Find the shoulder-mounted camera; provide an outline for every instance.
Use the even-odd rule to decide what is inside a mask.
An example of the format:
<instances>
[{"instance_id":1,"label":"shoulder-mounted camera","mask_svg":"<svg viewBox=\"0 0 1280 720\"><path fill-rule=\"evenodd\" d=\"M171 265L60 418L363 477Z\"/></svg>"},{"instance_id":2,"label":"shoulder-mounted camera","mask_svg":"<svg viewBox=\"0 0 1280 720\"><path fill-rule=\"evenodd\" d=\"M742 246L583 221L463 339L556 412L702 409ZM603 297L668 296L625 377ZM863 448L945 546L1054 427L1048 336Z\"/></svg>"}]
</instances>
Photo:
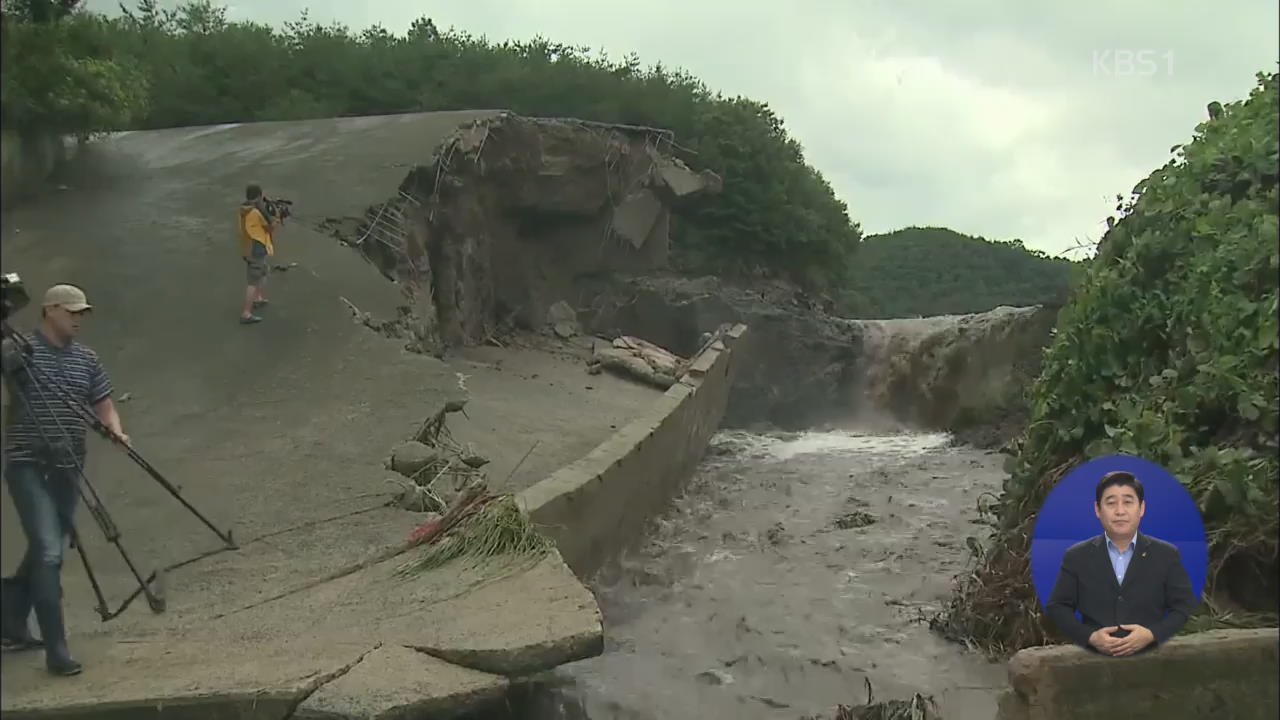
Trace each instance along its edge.
<instances>
[{"instance_id":1,"label":"shoulder-mounted camera","mask_svg":"<svg viewBox=\"0 0 1280 720\"><path fill-rule=\"evenodd\" d=\"M0 320L7 320L12 313L16 312L29 304L30 298L20 277L17 273L6 273L0 276Z\"/></svg>"}]
</instances>

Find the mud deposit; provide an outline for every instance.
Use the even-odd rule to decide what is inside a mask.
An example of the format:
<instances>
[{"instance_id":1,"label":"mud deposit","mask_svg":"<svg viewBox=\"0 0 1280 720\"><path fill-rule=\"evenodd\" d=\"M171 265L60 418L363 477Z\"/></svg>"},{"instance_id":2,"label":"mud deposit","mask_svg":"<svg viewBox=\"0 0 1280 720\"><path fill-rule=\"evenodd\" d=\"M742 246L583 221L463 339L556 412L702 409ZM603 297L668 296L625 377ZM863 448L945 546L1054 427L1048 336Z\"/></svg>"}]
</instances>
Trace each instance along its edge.
<instances>
[{"instance_id":1,"label":"mud deposit","mask_svg":"<svg viewBox=\"0 0 1280 720\"><path fill-rule=\"evenodd\" d=\"M844 432L761 435L726 431L716 436L700 471L668 513L654 523L643 546L597 580L594 587L605 615L606 649L604 655L559 669L560 688L542 696L530 717L597 720L665 718L727 719L833 717L835 705L866 702L865 678L871 681L877 700L909 697L913 691L933 694L947 720L995 717L996 695L1006 682L1005 669L934 635L922 618L945 600L951 575L963 568L966 536L974 533L978 495L999 488L1001 456L963 447L949 447L947 434L864 434Z\"/></svg>"}]
</instances>

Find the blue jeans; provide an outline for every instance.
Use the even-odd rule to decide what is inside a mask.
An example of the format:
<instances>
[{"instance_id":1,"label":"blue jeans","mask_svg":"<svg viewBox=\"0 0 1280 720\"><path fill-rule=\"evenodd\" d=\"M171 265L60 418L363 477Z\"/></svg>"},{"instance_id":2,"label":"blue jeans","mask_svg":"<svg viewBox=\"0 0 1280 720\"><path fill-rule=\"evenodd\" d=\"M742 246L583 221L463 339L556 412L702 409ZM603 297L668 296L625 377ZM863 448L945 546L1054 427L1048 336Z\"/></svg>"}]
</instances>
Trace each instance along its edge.
<instances>
[{"instance_id":1,"label":"blue jeans","mask_svg":"<svg viewBox=\"0 0 1280 720\"><path fill-rule=\"evenodd\" d=\"M67 540L71 532L78 499L78 475L73 468L49 468L29 462L16 461L8 464L5 473L9 491L27 541L26 553L13 579L13 599L5 606L6 628L26 629L29 615L34 610L49 663L64 663L70 660L61 605L62 591L60 575Z\"/></svg>"}]
</instances>

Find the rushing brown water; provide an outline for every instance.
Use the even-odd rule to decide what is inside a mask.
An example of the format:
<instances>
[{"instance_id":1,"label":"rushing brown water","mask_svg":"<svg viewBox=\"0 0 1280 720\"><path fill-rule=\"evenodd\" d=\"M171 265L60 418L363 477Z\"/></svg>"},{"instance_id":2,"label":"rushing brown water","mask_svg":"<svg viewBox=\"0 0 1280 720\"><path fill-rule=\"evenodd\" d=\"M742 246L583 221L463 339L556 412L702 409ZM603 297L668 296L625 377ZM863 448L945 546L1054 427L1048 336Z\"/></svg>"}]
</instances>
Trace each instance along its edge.
<instances>
[{"instance_id":1,"label":"rushing brown water","mask_svg":"<svg viewBox=\"0 0 1280 720\"><path fill-rule=\"evenodd\" d=\"M833 716L835 705L866 702L865 679L871 682L877 700L932 693L946 720L991 719L1006 676L1004 668L935 635L922 619L945 600L952 576L964 568L966 536L974 534L978 495L999 489L1001 456L949 445L946 434L825 432L766 435L724 431L713 440L707 459L670 511L655 521L642 546L593 584L605 616L606 650L602 656L565 666L556 673L564 685L539 699L539 720L689 719L740 720Z\"/></svg>"}]
</instances>

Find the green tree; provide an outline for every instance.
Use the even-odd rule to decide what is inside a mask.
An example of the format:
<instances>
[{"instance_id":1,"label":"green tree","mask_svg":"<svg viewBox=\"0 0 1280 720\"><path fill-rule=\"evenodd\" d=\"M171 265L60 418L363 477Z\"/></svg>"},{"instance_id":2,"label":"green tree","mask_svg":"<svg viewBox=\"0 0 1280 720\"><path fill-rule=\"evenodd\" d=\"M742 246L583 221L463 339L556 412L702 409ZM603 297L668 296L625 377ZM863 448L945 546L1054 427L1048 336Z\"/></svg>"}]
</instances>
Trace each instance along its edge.
<instances>
[{"instance_id":1,"label":"green tree","mask_svg":"<svg viewBox=\"0 0 1280 720\"><path fill-rule=\"evenodd\" d=\"M147 111L148 87L146 74L130 59L117 55L111 23L96 15L74 11L76 3L29 1L6 5L2 33L3 72L0 76L0 98L5 126L24 132L35 131L86 136L99 132L126 127Z\"/></svg>"},{"instance_id":2,"label":"green tree","mask_svg":"<svg viewBox=\"0 0 1280 720\"><path fill-rule=\"evenodd\" d=\"M944 228L912 227L864 238L848 287L856 290L857 296L841 303L852 303L845 311L853 317L889 318L984 312L1000 306L1060 305L1066 301L1071 286L1084 264L1026 248L1020 240L995 241L969 236Z\"/></svg>"}]
</instances>

